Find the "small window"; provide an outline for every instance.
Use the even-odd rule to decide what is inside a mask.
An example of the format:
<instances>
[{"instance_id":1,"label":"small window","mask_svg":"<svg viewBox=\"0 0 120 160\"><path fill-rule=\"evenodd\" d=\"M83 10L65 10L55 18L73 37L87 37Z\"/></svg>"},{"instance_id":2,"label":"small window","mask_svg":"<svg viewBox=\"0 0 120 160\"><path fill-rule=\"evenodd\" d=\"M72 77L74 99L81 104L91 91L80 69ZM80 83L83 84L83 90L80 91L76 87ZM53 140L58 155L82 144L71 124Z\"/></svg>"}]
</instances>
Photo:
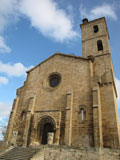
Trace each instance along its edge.
<instances>
[{"instance_id":1,"label":"small window","mask_svg":"<svg viewBox=\"0 0 120 160\"><path fill-rule=\"evenodd\" d=\"M53 74L51 75L50 75L49 79L49 83L50 87L55 88L57 85L58 87L59 82L60 84L61 78L58 74Z\"/></svg>"},{"instance_id":2,"label":"small window","mask_svg":"<svg viewBox=\"0 0 120 160\"><path fill-rule=\"evenodd\" d=\"M82 121L85 120L86 120L86 113L82 107L80 111L80 116Z\"/></svg>"},{"instance_id":3,"label":"small window","mask_svg":"<svg viewBox=\"0 0 120 160\"><path fill-rule=\"evenodd\" d=\"M99 30L98 25L94 25L96 26L93 26L94 32L95 33L97 33Z\"/></svg>"},{"instance_id":4,"label":"small window","mask_svg":"<svg viewBox=\"0 0 120 160\"><path fill-rule=\"evenodd\" d=\"M101 40L97 41L98 52L99 51L103 50L103 45Z\"/></svg>"},{"instance_id":5,"label":"small window","mask_svg":"<svg viewBox=\"0 0 120 160\"><path fill-rule=\"evenodd\" d=\"M26 112L24 110L21 114L21 118L23 122L24 121L26 114Z\"/></svg>"}]
</instances>

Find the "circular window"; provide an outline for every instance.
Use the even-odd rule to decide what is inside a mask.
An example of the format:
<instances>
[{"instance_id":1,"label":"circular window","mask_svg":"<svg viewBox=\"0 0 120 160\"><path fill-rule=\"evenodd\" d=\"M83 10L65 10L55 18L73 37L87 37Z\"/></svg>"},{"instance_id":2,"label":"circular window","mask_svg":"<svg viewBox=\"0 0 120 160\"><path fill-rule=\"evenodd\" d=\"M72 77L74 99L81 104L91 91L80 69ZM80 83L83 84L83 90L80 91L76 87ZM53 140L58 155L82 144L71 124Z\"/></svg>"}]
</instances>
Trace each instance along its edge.
<instances>
[{"instance_id":1,"label":"circular window","mask_svg":"<svg viewBox=\"0 0 120 160\"><path fill-rule=\"evenodd\" d=\"M60 83L61 79L61 77L57 74L53 74L51 75L50 75L49 79L49 83L50 87L54 88L55 87Z\"/></svg>"}]
</instances>

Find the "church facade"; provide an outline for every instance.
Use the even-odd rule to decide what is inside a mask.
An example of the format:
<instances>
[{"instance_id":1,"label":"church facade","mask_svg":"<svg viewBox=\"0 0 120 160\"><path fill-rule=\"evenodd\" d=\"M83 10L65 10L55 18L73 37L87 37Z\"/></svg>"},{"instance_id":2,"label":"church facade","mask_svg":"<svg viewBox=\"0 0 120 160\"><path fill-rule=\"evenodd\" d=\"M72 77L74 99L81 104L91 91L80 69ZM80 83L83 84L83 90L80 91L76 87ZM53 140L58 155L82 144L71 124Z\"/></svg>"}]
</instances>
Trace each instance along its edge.
<instances>
[{"instance_id":1,"label":"church facade","mask_svg":"<svg viewBox=\"0 0 120 160\"><path fill-rule=\"evenodd\" d=\"M109 42L109 36L105 17L90 21L85 18L80 26L82 31L82 57L72 55L57 53L53 55L32 69L27 72L27 78L22 87L17 90L17 96L14 101L8 125L6 137L6 142L12 144L20 146L34 146L48 143L48 134L52 134L52 143L58 145L79 146L88 147L119 148L120 144L119 122L116 99L117 97L113 67Z\"/></svg>"}]
</instances>

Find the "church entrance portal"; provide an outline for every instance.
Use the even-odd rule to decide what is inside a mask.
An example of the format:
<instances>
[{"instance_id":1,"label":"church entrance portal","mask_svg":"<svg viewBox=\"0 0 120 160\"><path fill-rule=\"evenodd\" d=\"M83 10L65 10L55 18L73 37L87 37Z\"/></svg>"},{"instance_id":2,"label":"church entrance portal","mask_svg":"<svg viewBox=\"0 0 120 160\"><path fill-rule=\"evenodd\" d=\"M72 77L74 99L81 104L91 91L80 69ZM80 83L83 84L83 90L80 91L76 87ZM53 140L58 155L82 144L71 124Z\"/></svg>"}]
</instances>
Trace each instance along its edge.
<instances>
[{"instance_id":1,"label":"church entrance portal","mask_svg":"<svg viewBox=\"0 0 120 160\"><path fill-rule=\"evenodd\" d=\"M45 123L43 127L42 141L42 144L47 144L48 136L49 131L50 132L54 133L54 131L53 126L49 123Z\"/></svg>"},{"instance_id":2,"label":"church entrance portal","mask_svg":"<svg viewBox=\"0 0 120 160\"><path fill-rule=\"evenodd\" d=\"M41 119L39 124L38 125L38 139L40 143L45 145L46 144L48 143L48 133L53 133L54 137L53 135L53 142L54 144L55 134L56 128L56 124L53 118L49 116L43 116L45 117L41 117L43 118Z\"/></svg>"}]
</instances>

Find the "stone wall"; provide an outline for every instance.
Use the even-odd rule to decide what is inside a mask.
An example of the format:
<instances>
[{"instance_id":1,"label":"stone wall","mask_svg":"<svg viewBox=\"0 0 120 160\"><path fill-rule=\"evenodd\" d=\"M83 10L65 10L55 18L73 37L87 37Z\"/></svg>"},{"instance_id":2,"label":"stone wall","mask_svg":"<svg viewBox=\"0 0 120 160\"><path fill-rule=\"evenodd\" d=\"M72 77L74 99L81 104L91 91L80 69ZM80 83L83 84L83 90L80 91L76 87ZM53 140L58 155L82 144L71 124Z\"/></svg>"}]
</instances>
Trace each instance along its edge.
<instances>
[{"instance_id":1,"label":"stone wall","mask_svg":"<svg viewBox=\"0 0 120 160\"><path fill-rule=\"evenodd\" d=\"M56 131L58 144L75 145L89 146L93 146L93 140L92 117L92 104L90 82L91 78L90 77L90 67L89 69L90 64L89 60L79 57L57 54L40 65L35 68L35 69L28 73L27 79L22 90L18 90L19 102L13 124L12 131L18 131L18 137L17 142L22 144L25 141L30 141L27 143L25 142L25 145L29 144L29 145L36 141L38 130L38 125L40 122L41 118L48 115L55 120L56 124ZM58 87L52 89L49 85L48 78L51 73L59 73L61 76L61 81ZM82 120L81 113L81 109L83 109L85 114L84 120ZM73 97L69 103L69 92L71 92ZM23 111L27 114L23 120L22 116ZM65 139L69 136L69 142ZM39 138L37 140L40 144ZM33 98L35 99L33 104ZM73 106L69 106L70 103ZM72 112L72 114L69 118L69 116ZM67 122L71 121L70 124Z\"/></svg>"},{"instance_id":2,"label":"stone wall","mask_svg":"<svg viewBox=\"0 0 120 160\"><path fill-rule=\"evenodd\" d=\"M52 147L48 146L47 148L47 146L42 148L41 147L40 152L39 152L30 159L33 160L50 160L48 159L53 160L119 160L120 158L120 151L118 150L103 149L99 150L94 148L84 149L85 148L77 149L61 147L57 147L53 146Z\"/></svg>"}]
</instances>

